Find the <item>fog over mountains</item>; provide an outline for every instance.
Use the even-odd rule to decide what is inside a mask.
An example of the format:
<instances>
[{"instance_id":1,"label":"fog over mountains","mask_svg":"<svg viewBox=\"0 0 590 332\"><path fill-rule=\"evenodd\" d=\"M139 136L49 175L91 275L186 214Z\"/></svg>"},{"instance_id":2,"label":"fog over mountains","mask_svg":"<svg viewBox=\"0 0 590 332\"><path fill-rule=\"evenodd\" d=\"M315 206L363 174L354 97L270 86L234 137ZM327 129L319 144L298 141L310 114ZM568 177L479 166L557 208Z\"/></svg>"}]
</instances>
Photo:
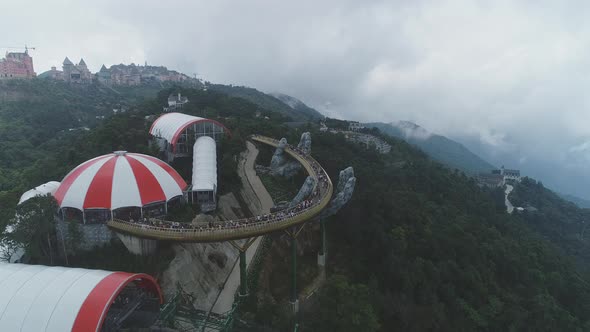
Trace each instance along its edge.
<instances>
[{"instance_id":1,"label":"fog over mountains","mask_svg":"<svg viewBox=\"0 0 590 332\"><path fill-rule=\"evenodd\" d=\"M385 123L369 123L365 125L368 127L376 127L384 133L394 137L401 138L409 143L418 147L432 158L448 166L462 170L469 174L474 175L480 172L487 172L497 167L492 165L470 151L461 144L442 136L430 133L425 129L409 121L398 121L387 124Z\"/></svg>"},{"instance_id":2,"label":"fog over mountains","mask_svg":"<svg viewBox=\"0 0 590 332\"><path fill-rule=\"evenodd\" d=\"M560 193L573 195L585 199L590 199L590 180L588 173L587 165L588 161L584 155L585 151L577 151L574 147L559 153L543 153L543 142L539 140L539 146L535 147L523 148L515 144L508 149L500 149L472 137L460 136L450 136L454 139L462 143L472 151L493 164L498 165L505 165L506 167L520 169L523 175L531 177L543 182L546 186Z\"/></svg>"},{"instance_id":3,"label":"fog over mountains","mask_svg":"<svg viewBox=\"0 0 590 332\"><path fill-rule=\"evenodd\" d=\"M452 167L455 167L474 174L481 171L487 171L493 168L498 168L503 165L507 168L520 169L523 176L528 176L543 182L546 186L581 206L587 206L589 194L590 182L584 168L574 167L572 163L580 162L579 158L574 155L564 159L555 158L551 155L537 155L535 151L528 151L514 144L508 149L503 149L483 142L477 138L459 135L446 137L432 133L420 126L410 121L398 121L389 123L366 123L367 127L376 127L385 133L395 137L401 138L412 144L417 146L433 158Z\"/></svg>"}]
</instances>

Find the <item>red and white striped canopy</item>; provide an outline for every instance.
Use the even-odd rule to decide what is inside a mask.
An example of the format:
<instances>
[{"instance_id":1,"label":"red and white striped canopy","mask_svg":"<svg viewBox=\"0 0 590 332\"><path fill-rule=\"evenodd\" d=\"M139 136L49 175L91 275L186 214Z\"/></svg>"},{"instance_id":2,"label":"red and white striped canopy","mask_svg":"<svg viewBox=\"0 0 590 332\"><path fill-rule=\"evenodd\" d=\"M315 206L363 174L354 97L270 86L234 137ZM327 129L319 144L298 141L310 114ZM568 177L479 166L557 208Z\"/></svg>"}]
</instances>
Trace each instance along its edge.
<instances>
[{"instance_id":1,"label":"red and white striped canopy","mask_svg":"<svg viewBox=\"0 0 590 332\"><path fill-rule=\"evenodd\" d=\"M112 210L123 207L141 207L151 203L168 201L172 198L183 195L183 191L188 186L180 175L170 166L164 162L152 156L121 151L117 151L111 154L101 156L83 163L70 172L63 180L54 195L60 207L69 207L81 210L88 209L108 209Z\"/></svg>"}]
</instances>

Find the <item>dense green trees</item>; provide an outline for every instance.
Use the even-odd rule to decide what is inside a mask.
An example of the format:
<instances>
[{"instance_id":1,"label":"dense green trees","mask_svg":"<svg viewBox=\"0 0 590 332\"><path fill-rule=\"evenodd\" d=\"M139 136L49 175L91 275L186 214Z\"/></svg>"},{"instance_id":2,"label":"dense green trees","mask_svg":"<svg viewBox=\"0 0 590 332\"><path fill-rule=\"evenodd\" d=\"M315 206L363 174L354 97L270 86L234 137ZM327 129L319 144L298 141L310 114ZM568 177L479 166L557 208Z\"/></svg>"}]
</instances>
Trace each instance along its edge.
<instances>
[{"instance_id":1,"label":"dense green trees","mask_svg":"<svg viewBox=\"0 0 590 332\"><path fill-rule=\"evenodd\" d=\"M313 131L313 154L336 181L339 169L353 165L358 180L355 194L349 204L329 221L328 283L320 292L315 310L319 314L301 325L302 330L344 331L349 330L372 331L590 331L590 288L585 271L589 265L585 231L588 212L559 200L538 183L528 179L516 188L512 198L515 205L534 205L539 211L510 216L504 212L501 192L481 190L473 179L460 172L452 171L429 159L421 152L400 140L386 138L394 148L386 156L347 141L343 136ZM117 100L132 100L120 93L102 91L100 87L88 87L88 91L49 85L32 80L31 86L5 88L0 96L0 226L15 217L14 208L22 192L46 181L60 179L82 161L118 149L152 154L156 153L147 143L149 126L173 89L163 90L156 99L139 103L128 101L129 111L98 121L94 116L110 112ZM297 142L300 132L281 125L286 116L251 102L216 91L182 89L191 101L182 112L222 120L233 132L234 136L223 142L219 154L221 185L229 192L235 179L236 154L243 150L245 137L253 132ZM38 198L19 208L20 223L14 234L39 261L50 262L55 243L51 233L54 204L50 199ZM157 271L174 254L168 249L146 261L127 254L123 248L116 244L71 258L70 264L95 268ZM260 308L276 326L286 317L280 308ZM60 101L36 91L45 87ZM67 130L84 125L89 120L91 130ZM32 100L55 103L44 108ZM34 97L26 101L22 99L29 89ZM257 111L270 115L268 119L256 117Z\"/></svg>"},{"instance_id":2,"label":"dense green trees","mask_svg":"<svg viewBox=\"0 0 590 332\"><path fill-rule=\"evenodd\" d=\"M146 125L143 115L131 106L143 101L146 96L156 94L153 87L138 87L126 89L124 93L99 85L74 85L48 80L37 79L33 80L8 80L0 82L0 231L14 214L14 208L21 193L33 187L50 180L61 180L65 174L82 161L126 146L138 152L148 152ZM145 108L162 109L150 101L138 105ZM134 115L120 113L110 120L114 110L130 110Z\"/></svg>"},{"instance_id":3,"label":"dense green trees","mask_svg":"<svg viewBox=\"0 0 590 332\"><path fill-rule=\"evenodd\" d=\"M518 206L526 208L524 212L516 216L532 230L541 234L562 250L566 254L575 259L577 266L586 273L590 272L590 238L585 234L590 221L590 210L577 207L574 203L565 200L555 193L544 187L542 183L530 178L524 178L520 184L515 185L515 189L510 195L510 199L514 206Z\"/></svg>"},{"instance_id":4,"label":"dense green trees","mask_svg":"<svg viewBox=\"0 0 590 332\"><path fill-rule=\"evenodd\" d=\"M482 191L471 178L455 171L451 171L430 160L404 142L392 139L393 153L384 156L345 141L340 135L314 134L314 156L327 168L333 179L337 178L337 171L345 166L354 166L357 179L357 188L352 200L329 224L330 253L329 270L346 275L355 283L367 285L373 295L371 299L382 330L442 331L507 330L553 331L557 330L582 331L588 328L590 289L570 260L557 248L523 223L518 217L508 216L498 205L498 193Z\"/></svg>"},{"instance_id":5,"label":"dense green trees","mask_svg":"<svg viewBox=\"0 0 590 332\"><path fill-rule=\"evenodd\" d=\"M303 325L309 330L320 331L332 331L353 332L360 331L371 332L379 330L379 324L371 302L371 295L367 286L360 284L351 284L346 277L339 275L334 275L327 280L325 286L320 289L317 300L319 304L317 308Z\"/></svg>"},{"instance_id":6,"label":"dense green trees","mask_svg":"<svg viewBox=\"0 0 590 332\"><path fill-rule=\"evenodd\" d=\"M57 251L57 242L55 236L55 222L54 216L57 209L57 203L53 197L48 196L46 197L35 197L18 206L15 216L12 223L13 231L9 234L8 238L16 243L22 244L24 248L27 257L33 257L35 261L52 265Z\"/></svg>"}]
</instances>

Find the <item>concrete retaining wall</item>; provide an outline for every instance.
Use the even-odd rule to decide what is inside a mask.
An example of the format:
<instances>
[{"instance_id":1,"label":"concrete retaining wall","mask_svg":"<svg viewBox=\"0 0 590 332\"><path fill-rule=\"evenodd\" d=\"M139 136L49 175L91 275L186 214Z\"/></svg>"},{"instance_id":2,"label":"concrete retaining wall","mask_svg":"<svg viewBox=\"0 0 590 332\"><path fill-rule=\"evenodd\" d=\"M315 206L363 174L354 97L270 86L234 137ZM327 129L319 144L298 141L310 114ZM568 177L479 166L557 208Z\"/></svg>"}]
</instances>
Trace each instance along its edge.
<instances>
[{"instance_id":1,"label":"concrete retaining wall","mask_svg":"<svg viewBox=\"0 0 590 332\"><path fill-rule=\"evenodd\" d=\"M80 224L79 228L82 234L82 238L79 244L79 248L85 250L89 250L95 247L110 243L111 239L114 238L114 233L110 230L106 224L98 224L86 225ZM65 241L69 242L70 238L68 230L68 223L63 221L60 219L56 219L56 228L58 232L58 236L59 238L62 234ZM61 241L60 237L58 240Z\"/></svg>"}]
</instances>

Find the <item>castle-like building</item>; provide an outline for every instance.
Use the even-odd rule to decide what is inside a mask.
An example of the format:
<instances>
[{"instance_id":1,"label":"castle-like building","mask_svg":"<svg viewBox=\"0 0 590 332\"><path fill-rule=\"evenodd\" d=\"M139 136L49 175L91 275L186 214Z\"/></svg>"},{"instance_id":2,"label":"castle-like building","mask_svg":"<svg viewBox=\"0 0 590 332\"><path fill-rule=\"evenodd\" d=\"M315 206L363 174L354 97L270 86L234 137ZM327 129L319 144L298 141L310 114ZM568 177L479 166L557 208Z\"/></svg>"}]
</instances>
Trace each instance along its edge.
<instances>
[{"instance_id":1,"label":"castle-like building","mask_svg":"<svg viewBox=\"0 0 590 332\"><path fill-rule=\"evenodd\" d=\"M485 172L479 173L477 178L479 183L482 185L490 187L503 187L505 184L521 182L521 177L520 170L512 169L505 169L503 165L500 169L496 169L489 172Z\"/></svg>"},{"instance_id":2,"label":"castle-like building","mask_svg":"<svg viewBox=\"0 0 590 332\"><path fill-rule=\"evenodd\" d=\"M144 66L132 64L128 65L121 64L112 66L108 68L103 64L101 68L96 74L92 74L87 67L85 62L82 58L79 63L75 64L66 57L62 66L62 71L57 70L56 67L39 75L40 78L46 78L64 81L74 83L86 84L90 83L95 79L100 83L108 86L115 85L136 86L136 85L153 83L158 84L162 82L176 82L178 83L196 80L186 75L173 70L169 70L163 66L148 66L146 62Z\"/></svg>"},{"instance_id":3,"label":"castle-like building","mask_svg":"<svg viewBox=\"0 0 590 332\"><path fill-rule=\"evenodd\" d=\"M63 62L62 67L62 71L57 70L56 67L52 67L51 70L45 72L39 75L40 78L48 78L57 80L61 80L72 83L84 84L91 83L94 77L94 76L89 70L84 60L80 59L79 64L74 64L67 56Z\"/></svg>"},{"instance_id":4,"label":"castle-like building","mask_svg":"<svg viewBox=\"0 0 590 332\"><path fill-rule=\"evenodd\" d=\"M36 73L34 72L33 63L32 57L28 55L28 50L24 50L26 51L23 53L14 52L6 53L5 58L0 59L0 79L16 79L14 78L29 79L35 77Z\"/></svg>"},{"instance_id":5,"label":"castle-like building","mask_svg":"<svg viewBox=\"0 0 590 332\"><path fill-rule=\"evenodd\" d=\"M99 82L106 85L136 85L163 82L184 82L192 79L188 76L177 71L169 70L163 66L149 66L146 62L143 66L134 64L126 65L122 64L114 65L109 68L107 68L104 64L96 75Z\"/></svg>"},{"instance_id":6,"label":"castle-like building","mask_svg":"<svg viewBox=\"0 0 590 332\"><path fill-rule=\"evenodd\" d=\"M63 78L66 82L79 83L90 83L92 80L94 75L88 69L86 64L82 58L77 65L73 63L66 57L62 65L63 71Z\"/></svg>"}]
</instances>

